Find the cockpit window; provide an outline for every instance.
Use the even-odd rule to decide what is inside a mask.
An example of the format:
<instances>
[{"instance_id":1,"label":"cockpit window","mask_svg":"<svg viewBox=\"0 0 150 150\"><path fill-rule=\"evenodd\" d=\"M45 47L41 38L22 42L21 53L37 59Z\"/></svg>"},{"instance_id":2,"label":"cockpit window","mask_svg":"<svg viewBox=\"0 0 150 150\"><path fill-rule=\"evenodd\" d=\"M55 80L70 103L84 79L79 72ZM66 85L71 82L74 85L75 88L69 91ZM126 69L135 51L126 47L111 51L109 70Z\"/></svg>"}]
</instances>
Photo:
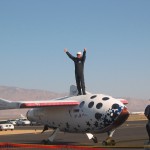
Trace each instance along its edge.
<instances>
[{"instance_id":1,"label":"cockpit window","mask_svg":"<svg viewBox=\"0 0 150 150\"><path fill-rule=\"evenodd\" d=\"M102 103L98 103L96 106L97 109L99 109L104 105Z\"/></svg>"},{"instance_id":2,"label":"cockpit window","mask_svg":"<svg viewBox=\"0 0 150 150\"><path fill-rule=\"evenodd\" d=\"M117 104L113 104L112 107L112 109L118 109L119 107L119 105Z\"/></svg>"},{"instance_id":3,"label":"cockpit window","mask_svg":"<svg viewBox=\"0 0 150 150\"><path fill-rule=\"evenodd\" d=\"M93 95L93 97L92 95L90 99L93 99L97 97L97 95Z\"/></svg>"},{"instance_id":4,"label":"cockpit window","mask_svg":"<svg viewBox=\"0 0 150 150\"><path fill-rule=\"evenodd\" d=\"M109 100L109 97L103 97L102 100L107 101L105 100Z\"/></svg>"},{"instance_id":5,"label":"cockpit window","mask_svg":"<svg viewBox=\"0 0 150 150\"><path fill-rule=\"evenodd\" d=\"M85 102L86 101L82 101L79 106L81 108L84 106Z\"/></svg>"},{"instance_id":6,"label":"cockpit window","mask_svg":"<svg viewBox=\"0 0 150 150\"><path fill-rule=\"evenodd\" d=\"M94 102L92 100L88 105L89 108L92 108L94 104Z\"/></svg>"}]
</instances>

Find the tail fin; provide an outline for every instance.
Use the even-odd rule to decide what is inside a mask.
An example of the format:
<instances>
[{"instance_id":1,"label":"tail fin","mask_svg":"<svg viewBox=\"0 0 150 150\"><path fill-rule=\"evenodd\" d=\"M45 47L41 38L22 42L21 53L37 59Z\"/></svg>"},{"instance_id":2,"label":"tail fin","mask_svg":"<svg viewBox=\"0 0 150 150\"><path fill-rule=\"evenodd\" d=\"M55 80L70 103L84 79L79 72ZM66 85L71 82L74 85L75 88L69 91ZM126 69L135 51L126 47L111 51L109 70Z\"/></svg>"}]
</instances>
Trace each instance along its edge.
<instances>
[{"instance_id":1,"label":"tail fin","mask_svg":"<svg viewBox=\"0 0 150 150\"><path fill-rule=\"evenodd\" d=\"M18 108L18 104L11 101L0 98L0 110L11 109L17 109Z\"/></svg>"},{"instance_id":2,"label":"tail fin","mask_svg":"<svg viewBox=\"0 0 150 150\"><path fill-rule=\"evenodd\" d=\"M78 92L77 87L75 85L71 85L70 88L70 94L68 95L73 96L77 96Z\"/></svg>"}]
</instances>

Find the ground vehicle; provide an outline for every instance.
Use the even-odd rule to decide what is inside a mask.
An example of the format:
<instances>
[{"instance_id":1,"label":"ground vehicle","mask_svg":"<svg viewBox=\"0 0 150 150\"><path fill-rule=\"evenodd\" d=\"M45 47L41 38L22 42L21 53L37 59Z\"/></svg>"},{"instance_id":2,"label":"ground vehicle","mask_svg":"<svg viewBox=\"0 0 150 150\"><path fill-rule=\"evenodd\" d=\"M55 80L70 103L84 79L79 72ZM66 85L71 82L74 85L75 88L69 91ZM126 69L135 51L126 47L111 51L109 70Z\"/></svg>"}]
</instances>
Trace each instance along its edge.
<instances>
[{"instance_id":1,"label":"ground vehicle","mask_svg":"<svg viewBox=\"0 0 150 150\"><path fill-rule=\"evenodd\" d=\"M4 131L10 130L14 130L14 125L10 123L7 122L9 121L0 121L0 131L6 130Z\"/></svg>"},{"instance_id":2,"label":"ground vehicle","mask_svg":"<svg viewBox=\"0 0 150 150\"><path fill-rule=\"evenodd\" d=\"M14 119L10 119L9 121L8 119L8 123L12 123L10 124L16 125L16 121L18 121Z\"/></svg>"},{"instance_id":3,"label":"ground vehicle","mask_svg":"<svg viewBox=\"0 0 150 150\"><path fill-rule=\"evenodd\" d=\"M16 121L16 125L19 125L17 126L22 125L30 125L32 123L30 121L24 118L22 119L22 118Z\"/></svg>"}]
</instances>

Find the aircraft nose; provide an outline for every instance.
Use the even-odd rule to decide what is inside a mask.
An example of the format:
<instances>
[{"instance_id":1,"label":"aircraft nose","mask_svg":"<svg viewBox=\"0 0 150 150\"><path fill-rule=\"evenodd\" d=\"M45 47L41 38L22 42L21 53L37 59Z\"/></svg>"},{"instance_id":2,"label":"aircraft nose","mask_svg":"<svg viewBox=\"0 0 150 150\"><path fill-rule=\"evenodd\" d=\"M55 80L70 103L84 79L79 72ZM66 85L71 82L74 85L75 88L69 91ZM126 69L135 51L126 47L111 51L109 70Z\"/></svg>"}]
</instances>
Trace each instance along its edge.
<instances>
[{"instance_id":1,"label":"aircraft nose","mask_svg":"<svg viewBox=\"0 0 150 150\"><path fill-rule=\"evenodd\" d=\"M116 127L121 125L127 120L129 116L129 112L127 108L125 107L124 107L121 112L120 114L114 123L114 127L115 125Z\"/></svg>"},{"instance_id":2,"label":"aircraft nose","mask_svg":"<svg viewBox=\"0 0 150 150\"><path fill-rule=\"evenodd\" d=\"M104 129L103 132L107 132L111 130L115 129L121 125L128 119L129 115L129 114L128 110L125 106L121 111L119 115L120 116L117 116L116 120L109 126Z\"/></svg>"}]
</instances>

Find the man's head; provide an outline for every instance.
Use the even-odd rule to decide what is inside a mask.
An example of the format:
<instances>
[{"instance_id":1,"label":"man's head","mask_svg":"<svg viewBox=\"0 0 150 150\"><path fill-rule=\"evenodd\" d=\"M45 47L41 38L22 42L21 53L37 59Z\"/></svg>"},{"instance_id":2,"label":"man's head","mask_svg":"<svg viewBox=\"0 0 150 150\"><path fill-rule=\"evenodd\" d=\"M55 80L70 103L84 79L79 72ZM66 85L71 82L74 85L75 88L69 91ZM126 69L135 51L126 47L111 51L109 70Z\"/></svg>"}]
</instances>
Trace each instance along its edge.
<instances>
[{"instance_id":1,"label":"man's head","mask_svg":"<svg viewBox=\"0 0 150 150\"><path fill-rule=\"evenodd\" d=\"M82 53L81 52L77 52L77 58L81 58L82 57Z\"/></svg>"}]
</instances>

